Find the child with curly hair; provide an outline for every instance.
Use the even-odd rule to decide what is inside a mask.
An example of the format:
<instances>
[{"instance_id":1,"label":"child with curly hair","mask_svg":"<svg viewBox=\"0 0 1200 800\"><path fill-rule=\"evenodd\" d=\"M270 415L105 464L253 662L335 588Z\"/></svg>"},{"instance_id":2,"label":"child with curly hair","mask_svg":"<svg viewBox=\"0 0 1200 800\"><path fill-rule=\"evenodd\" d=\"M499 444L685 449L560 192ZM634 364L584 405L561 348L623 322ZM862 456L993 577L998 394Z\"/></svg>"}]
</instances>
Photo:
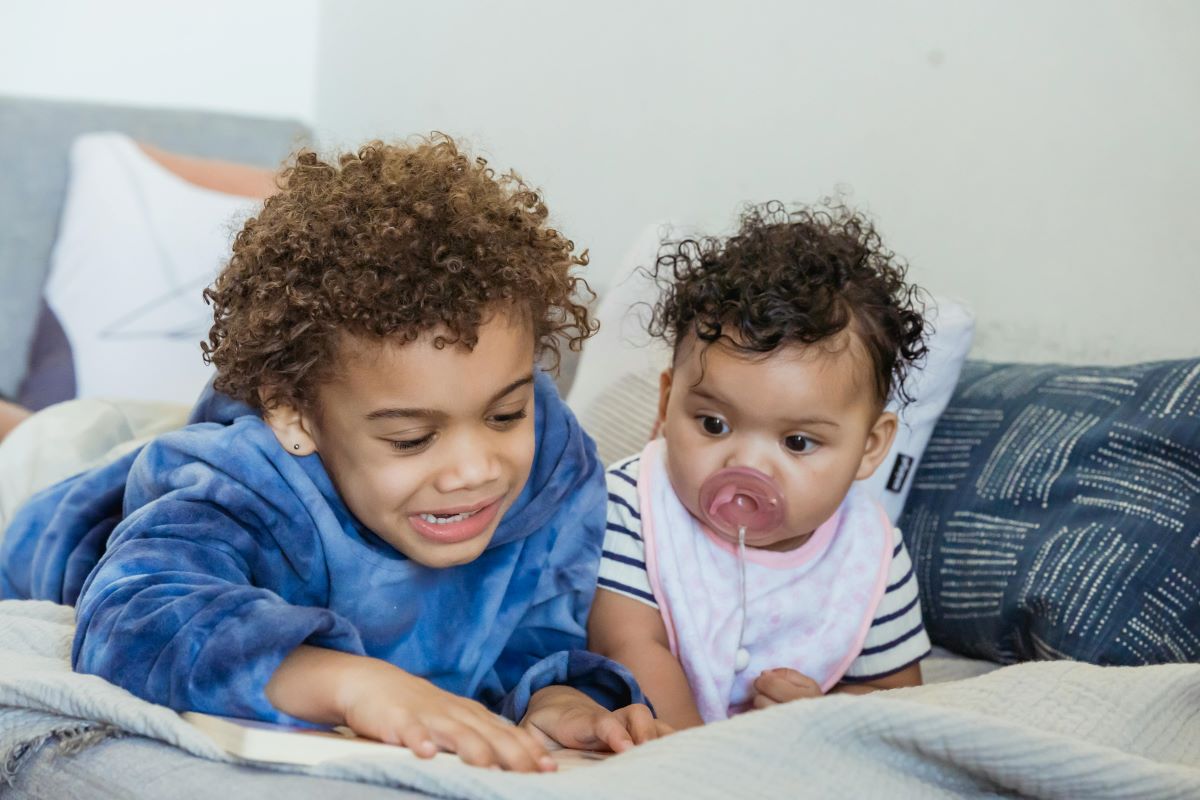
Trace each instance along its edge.
<instances>
[{"instance_id":1,"label":"child with curly hair","mask_svg":"<svg viewBox=\"0 0 1200 800\"><path fill-rule=\"evenodd\" d=\"M903 380L908 368L925 355L925 322L905 273L867 220L841 206L789 209L772 202L746 211L738 233L727 239L686 240L663 245L653 275L662 290L648 327L674 349L672 365L661 375L657 438L638 455L619 461L608 471L608 522L598 590L589 624L590 647L630 667L663 721L678 729L717 720L746 710L835 691L855 693L921 683L919 660L929 652L909 556L882 508L855 483L870 476L890 450L898 418L884 407L892 396L905 400Z\"/></svg>"},{"instance_id":2,"label":"child with curly hair","mask_svg":"<svg viewBox=\"0 0 1200 800\"><path fill-rule=\"evenodd\" d=\"M12 521L3 549L2 595L77 604L73 665L168 707L272 721L346 725L359 734L409 747L422 757L453 750L469 763L526 771L554 769L546 745L622 750L658 735L660 729L624 667L583 650L604 532L604 477L593 446L537 365L542 355L558 356L559 338L575 349L596 327L574 293L587 285L571 271L587 259L548 223L541 197L512 172L501 177L442 135L407 144L372 143L330 161L301 150L279 176L279 189L237 235L229 263L206 294L216 317L203 353L217 371L186 427L158 438L139 451L51 488L32 499Z\"/></svg>"}]
</instances>

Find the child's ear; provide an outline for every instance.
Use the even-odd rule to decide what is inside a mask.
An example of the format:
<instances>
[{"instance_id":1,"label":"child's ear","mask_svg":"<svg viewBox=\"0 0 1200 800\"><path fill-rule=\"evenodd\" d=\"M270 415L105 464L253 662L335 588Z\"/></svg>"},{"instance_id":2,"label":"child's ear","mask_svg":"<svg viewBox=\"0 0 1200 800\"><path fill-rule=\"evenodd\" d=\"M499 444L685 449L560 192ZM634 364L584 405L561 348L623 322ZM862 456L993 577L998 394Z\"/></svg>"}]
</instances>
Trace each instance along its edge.
<instances>
[{"instance_id":1,"label":"child's ear","mask_svg":"<svg viewBox=\"0 0 1200 800\"><path fill-rule=\"evenodd\" d=\"M674 371L670 368L666 368L660 375L660 394L657 413L657 417L652 434L652 438L663 435L665 439L665 422L667 409Z\"/></svg>"},{"instance_id":2,"label":"child's ear","mask_svg":"<svg viewBox=\"0 0 1200 800\"><path fill-rule=\"evenodd\" d=\"M886 411L881 413L873 425L868 435L862 459L858 470L855 479L862 480L871 476L886 456L894 440L898 426L898 417L892 412Z\"/></svg>"},{"instance_id":3,"label":"child's ear","mask_svg":"<svg viewBox=\"0 0 1200 800\"><path fill-rule=\"evenodd\" d=\"M317 446L311 432L311 423L304 413L294 406L286 404L277 404L272 407L263 409L263 419L272 430L279 444L288 452L297 456L307 456L317 451Z\"/></svg>"}]
</instances>

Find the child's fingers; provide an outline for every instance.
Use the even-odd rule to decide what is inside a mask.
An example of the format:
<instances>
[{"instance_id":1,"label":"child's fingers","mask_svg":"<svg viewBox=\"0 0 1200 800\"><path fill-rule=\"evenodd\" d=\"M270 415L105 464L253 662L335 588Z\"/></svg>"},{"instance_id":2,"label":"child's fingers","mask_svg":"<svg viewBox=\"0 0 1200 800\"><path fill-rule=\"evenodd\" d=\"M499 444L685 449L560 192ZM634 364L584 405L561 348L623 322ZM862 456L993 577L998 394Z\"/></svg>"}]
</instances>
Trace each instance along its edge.
<instances>
[{"instance_id":1,"label":"child's fingers","mask_svg":"<svg viewBox=\"0 0 1200 800\"><path fill-rule=\"evenodd\" d=\"M529 751L517 735L517 729L513 728L498 730L490 730L483 733L497 755L500 764L503 768L515 771L526 772L551 771L556 768L556 763L547 755L543 757L548 760L544 764L540 758Z\"/></svg>"},{"instance_id":2,"label":"child's fingers","mask_svg":"<svg viewBox=\"0 0 1200 800\"><path fill-rule=\"evenodd\" d=\"M437 753L437 747L425 726L411 713L404 709L392 709L383 713L378 719L356 720L352 728L357 734L379 739L388 744L406 747L420 757L427 758Z\"/></svg>"},{"instance_id":3,"label":"child's fingers","mask_svg":"<svg viewBox=\"0 0 1200 800\"><path fill-rule=\"evenodd\" d=\"M471 765L486 767L496 765L498 761L496 752L484 737L467 725L447 717L440 717L428 721L428 725L437 745L446 750L457 753L461 760Z\"/></svg>"},{"instance_id":4,"label":"child's fingers","mask_svg":"<svg viewBox=\"0 0 1200 800\"><path fill-rule=\"evenodd\" d=\"M615 753L621 753L633 747L634 742L624 723L617 715L610 713L600 714L595 726L595 737Z\"/></svg>"},{"instance_id":5,"label":"child's fingers","mask_svg":"<svg viewBox=\"0 0 1200 800\"><path fill-rule=\"evenodd\" d=\"M452 709L451 716L473 730L490 743L498 758L500 765L506 769L525 772L557 770L557 765L544 748L529 732L517 726L512 725L493 714L480 704L471 703Z\"/></svg>"},{"instance_id":6,"label":"child's fingers","mask_svg":"<svg viewBox=\"0 0 1200 800\"><path fill-rule=\"evenodd\" d=\"M657 738L658 734L654 718L648 707L643 704L635 704L620 709L614 713L623 720L626 728L634 744L640 744Z\"/></svg>"},{"instance_id":7,"label":"child's fingers","mask_svg":"<svg viewBox=\"0 0 1200 800\"><path fill-rule=\"evenodd\" d=\"M515 738L537 764L541 771L552 771L557 769L557 764L548 752L544 745L531 733L525 728L517 726L511 729Z\"/></svg>"},{"instance_id":8,"label":"child's fingers","mask_svg":"<svg viewBox=\"0 0 1200 800\"><path fill-rule=\"evenodd\" d=\"M402 723L397 727L393 728L398 742L409 749L420 758L431 758L438 752L438 748L425 725L410 717L408 721Z\"/></svg>"},{"instance_id":9,"label":"child's fingers","mask_svg":"<svg viewBox=\"0 0 1200 800\"><path fill-rule=\"evenodd\" d=\"M656 730L658 737L663 737L675 733L675 729L667 723L656 719L655 722Z\"/></svg>"}]
</instances>

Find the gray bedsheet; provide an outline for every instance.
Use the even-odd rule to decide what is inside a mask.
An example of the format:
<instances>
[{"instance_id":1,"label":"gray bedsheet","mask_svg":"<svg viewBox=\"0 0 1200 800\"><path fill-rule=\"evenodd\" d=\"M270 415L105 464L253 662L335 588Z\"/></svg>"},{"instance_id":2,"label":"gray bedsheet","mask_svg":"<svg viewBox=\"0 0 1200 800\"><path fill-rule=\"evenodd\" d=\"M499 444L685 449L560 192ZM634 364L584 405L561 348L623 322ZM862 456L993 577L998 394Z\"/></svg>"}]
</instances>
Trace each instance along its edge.
<instances>
[{"instance_id":1,"label":"gray bedsheet","mask_svg":"<svg viewBox=\"0 0 1200 800\"><path fill-rule=\"evenodd\" d=\"M431 796L410 790L296 774L201 759L164 743L141 737L108 738L81 748L71 742L51 741L28 756L3 796L26 800L95 800L100 797L169 797L179 800L195 800L218 797L222 800L257 800L271 796L296 800L329 800L336 797L351 800L408 800ZM927 682L942 682L970 678L998 669L998 665L965 658L937 648L923 666ZM783 795L788 787L779 787Z\"/></svg>"},{"instance_id":2,"label":"gray bedsheet","mask_svg":"<svg viewBox=\"0 0 1200 800\"><path fill-rule=\"evenodd\" d=\"M455 798L638 798L819 797L838 796L902 798L1027 796L1053 798L1200 798L1200 664L1110 669L1062 661L1022 664L955 681L858 697L839 696L793 703L671 736L598 764L553 775L518 775L468 767L453 759L422 762L411 758L365 757L329 762L309 771L310 778L236 765L167 709L145 703L95 677L71 673L68 661L73 619L69 608L30 601L0 601L0 769L11 781L7 797L317 797L405 797L404 789ZM173 742L180 750L139 738L111 738L118 729ZM359 781L329 784L335 778Z\"/></svg>"},{"instance_id":3,"label":"gray bedsheet","mask_svg":"<svg viewBox=\"0 0 1200 800\"><path fill-rule=\"evenodd\" d=\"M430 796L409 790L268 770L198 758L169 745L141 737L109 738L76 751L71 746L53 742L29 756L8 787L0 786L0 797L33 800L98 800L102 798L170 798L174 800L201 800L208 797L223 800L263 800L270 797L291 800L329 800L346 797L350 800L405 800Z\"/></svg>"}]
</instances>

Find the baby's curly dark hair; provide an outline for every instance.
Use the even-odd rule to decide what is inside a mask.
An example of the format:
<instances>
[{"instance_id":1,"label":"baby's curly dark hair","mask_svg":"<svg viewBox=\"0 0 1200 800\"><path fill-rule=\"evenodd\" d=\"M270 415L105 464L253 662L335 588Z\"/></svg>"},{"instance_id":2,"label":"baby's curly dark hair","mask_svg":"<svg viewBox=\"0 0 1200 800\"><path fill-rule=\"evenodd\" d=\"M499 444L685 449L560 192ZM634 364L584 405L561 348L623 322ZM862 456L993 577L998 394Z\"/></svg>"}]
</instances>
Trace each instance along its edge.
<instances>
[{"instance_id":1,"label":"baby's curly dark hair","mask_svg":"<svg viewBox=\"0 0 1200 800\"><path fill-rule=\"evenodd\" d=\"M512 171L498 177L482 158L472 157L449 136L435 134L396 144L375 141L327 160L305 148L293 155L276 180L279 189L236 235L231 260L204 296L214 307L214 325L202 347L206 361L217 367L216 388L261 410L281 404L311 408L319 385L334 374L340 333L404 343L444 326L434 345L476 345L479 327L499 305L512 304L531 319L538 355L557 368L560 338L574 351L597 329L583 300L593 296L585 280L571 271L588 263L586 250L576 256L574 244L548 225L548 213L540 195Z\"/></svg>"},{"instance_id":2,"label":"baby's curly dark hair","mask_svg":"<svg viewBox=\"0 0 1200 800\"><path fill-rule=\"evenodd\" d=\"M903 382L910 367L925 357L927 329L921 289L905 282L906 266L884 245L870 220L842 204L828 201L816 206L790 208L777 201L748 206L741 216L739 232L727 238L703 237L664 242L651 274L661 290L647 327L651 335L664 339L676 352L689 333L708 344L718 341L745 354L766 354L785 344L816 344L852 327L872 360L874 386L881 404L893 397L903 405L911 401Z\"/></svg>"}]
</instances>

